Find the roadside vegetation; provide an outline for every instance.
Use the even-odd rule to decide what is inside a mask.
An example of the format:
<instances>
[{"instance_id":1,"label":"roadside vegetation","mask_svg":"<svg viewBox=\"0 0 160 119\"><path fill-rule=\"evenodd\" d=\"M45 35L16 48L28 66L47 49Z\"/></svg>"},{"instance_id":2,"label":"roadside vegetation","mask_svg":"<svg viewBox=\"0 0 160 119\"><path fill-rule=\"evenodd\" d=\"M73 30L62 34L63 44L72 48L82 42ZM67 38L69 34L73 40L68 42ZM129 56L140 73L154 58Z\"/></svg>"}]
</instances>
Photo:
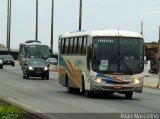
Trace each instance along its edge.
<instances>
[{"instance_id":1,"label":"roadside vegetation","mask_svg":"<svg viewBox=\"0 0 160 119\"><path fill-rule=\"evenodd\" d=\"M0 100L0 119L24 119L23 110L16 107L16 106L8 104Z\"/></svg>"}]
</instances>

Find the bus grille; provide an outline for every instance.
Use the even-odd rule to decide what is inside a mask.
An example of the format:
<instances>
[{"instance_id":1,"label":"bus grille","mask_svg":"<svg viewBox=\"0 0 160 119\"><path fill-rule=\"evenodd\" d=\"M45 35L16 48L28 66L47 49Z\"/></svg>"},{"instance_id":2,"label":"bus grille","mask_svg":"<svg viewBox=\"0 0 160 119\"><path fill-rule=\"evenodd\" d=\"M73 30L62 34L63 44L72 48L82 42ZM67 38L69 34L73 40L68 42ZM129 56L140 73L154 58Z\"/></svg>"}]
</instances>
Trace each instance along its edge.
<instances>
[{"instance_id":1,"label":"bus grille","mask_svg":"<svg viewBox=\"0 0 160 119\"><path fill-rule=\"evenodd\" d=\"M130 84L130 82L117 82L113 83L114 82L108 84L118 85L121 85Z\"/></svg>"}]
</instances>

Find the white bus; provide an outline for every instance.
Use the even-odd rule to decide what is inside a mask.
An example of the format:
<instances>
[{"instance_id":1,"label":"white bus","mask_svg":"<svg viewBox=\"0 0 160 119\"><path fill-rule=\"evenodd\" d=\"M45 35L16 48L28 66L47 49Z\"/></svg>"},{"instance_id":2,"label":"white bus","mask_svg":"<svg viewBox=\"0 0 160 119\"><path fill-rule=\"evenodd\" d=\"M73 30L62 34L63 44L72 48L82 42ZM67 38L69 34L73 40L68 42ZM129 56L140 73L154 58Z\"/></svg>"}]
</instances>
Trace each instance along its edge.
<instances>
[{"instance_id":1,"label":"white bus","mask_svg":"<svg viewBox=\"0 0 160 119\"><path fill-rule=\"evenodd\" d=\"M61 35L59 39L59 83L66 87L69 93L77 92L81 91L83 93L88 97L93 95L96 92L107 92L111 94L117 92L125 94L125 98L132 98L133 92L142 93L143 89L143 74L142 74L144 67L144 44L143 37L138 33L133 32L129 31L115 30L96 30L94 31L82 31L72 32L66 33Z\"/></svg>"},{"instance_id":2,"label":"white bus","mask_svg":"<svg viewBox=\"0 0 160 119\"><path fill-rule=\"evenodd\" d=\"M19 47L19 55L18 60L19 58L19 64L22 66L24 66L25 62L26 64L27 58L32 58L43 59L45 60L49 58L49 49L48 45L44 45L40 43L42 42L33 40L29 40L24 43L21 43Z\"/></svg>"}]
</instances>

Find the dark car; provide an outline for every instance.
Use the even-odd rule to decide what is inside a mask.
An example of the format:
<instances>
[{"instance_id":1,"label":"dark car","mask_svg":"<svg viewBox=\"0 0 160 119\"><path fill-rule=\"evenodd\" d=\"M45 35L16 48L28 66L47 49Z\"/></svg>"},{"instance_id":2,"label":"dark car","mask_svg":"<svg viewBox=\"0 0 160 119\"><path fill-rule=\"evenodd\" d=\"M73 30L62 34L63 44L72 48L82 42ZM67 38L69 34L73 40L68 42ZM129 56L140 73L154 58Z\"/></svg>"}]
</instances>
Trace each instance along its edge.
<instances>
[{"instance_id":1,"label":"dark car","mask_svg":"<svg viewBox=\"0 0 160 119\"><path fill-rule=\"evenodd\" d=\"M12 55L4 55L2 56L3 64L4 65L8 65L15 66L15 61Z\"/></svg>"},{"instance_id":2,"label":"dark car","mask_svg":"<svg viewBox=\"0 0 160 119\"><path fill-rule=\"evenodd\" d=\"M3 63L2 56L0 56L0 69L3 69Z\"/></svg>"},{"instance_id":3,"label":"dark car","mask_svg":"<svg viewBox=\"0 0 160 119\"><path fill-rule=\"evenodd\" d=\"M57 65L58 63L57 59L55 58L48 58L46 61L46 63L54 65Z\"/></svg>"},{"instance_id":4,"label":"dark car","mask_svg":"<svg viewBox=\"0 0 160 119\"><path fill-rule=\"evenodd\" d=\"M41 59L28 59L27 61L22 68L23 72L23 78L25 78L29 79L29 77L42 77L42 79L46 78L48 81L49 77L49 67L46 65L45 60Z\"/></svg>"}]
</instances>

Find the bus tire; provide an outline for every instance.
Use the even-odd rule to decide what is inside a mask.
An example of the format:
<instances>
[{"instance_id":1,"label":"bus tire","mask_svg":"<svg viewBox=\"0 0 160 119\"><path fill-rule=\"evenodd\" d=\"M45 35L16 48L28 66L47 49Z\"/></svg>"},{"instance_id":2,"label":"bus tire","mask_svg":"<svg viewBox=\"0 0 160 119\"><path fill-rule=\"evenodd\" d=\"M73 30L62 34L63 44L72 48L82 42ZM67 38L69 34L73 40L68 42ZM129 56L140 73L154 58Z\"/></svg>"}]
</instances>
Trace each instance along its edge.
<instances>
[{"instance_id":1,"label":"bus tire","mask_svg":"<svg viewBox=\"0 0 160 119\"><path fill-rule=\"evenodd\" d=\"M131 99L133 95L133 92L126 92L125 95L126 99Z\"/></svg>"},{"instance_id":2,"label":"bus tire","mask_svg":"<svg viewBox=\"0 0 160 119\"><path fill-rule=\"evenodd\" d=\"M83 75L82 77L82 89L81 93L87 97L92 97L93 93L91 91L85 90L85 83Z\"/></svg>"},{"instance_id":3,"label":"bus tire","mask_svg":"<svg viewBox=\"0 0 160 119\"><path fill-rule=\"evenodd\" d=\"M69 83L68 76L66 76L66 82L67 92L71 94L72 93L74 92L72 87L69 86Z\"/></svg>"},{"instance_id":4,"label":"bus tire","mask_svg":"<svg viewBox=\"0 0 160 119\"><path fill-rule=\"evenodd\" d=\"M108 93L109 95L113 95L115 93L113 91L109 91Z\"/></svg>"},{"instance_id":5,"label":"bus tire","mask_svg":"<svg viewBox=\"0 0 160 119\"><path fill-rule=\"evenodd\" d=\"M83 96L85 93L85 88L84 77L82 77L82 91L81 92Z\"/></svg>"},{"instance_id":6,"label":"bus tire","mask_svg":"<svg viewBox=\"0 0 160 119\"><path fill-rule=\"evenodd\" d=\"M80 93L80 89L78 88L73 88L73 93L78 94Z\"/></svg>"},{"instance_id":7,"label":"bus tire","mask_svg":"<svg viewBox=\"0 0 160 119\"><path fill-rule=\"evenodd\" d=\"M85 96L88 97L92 97L93 95L93 93L91 91L85 90Z\"/></svg>"}]
</instances>

